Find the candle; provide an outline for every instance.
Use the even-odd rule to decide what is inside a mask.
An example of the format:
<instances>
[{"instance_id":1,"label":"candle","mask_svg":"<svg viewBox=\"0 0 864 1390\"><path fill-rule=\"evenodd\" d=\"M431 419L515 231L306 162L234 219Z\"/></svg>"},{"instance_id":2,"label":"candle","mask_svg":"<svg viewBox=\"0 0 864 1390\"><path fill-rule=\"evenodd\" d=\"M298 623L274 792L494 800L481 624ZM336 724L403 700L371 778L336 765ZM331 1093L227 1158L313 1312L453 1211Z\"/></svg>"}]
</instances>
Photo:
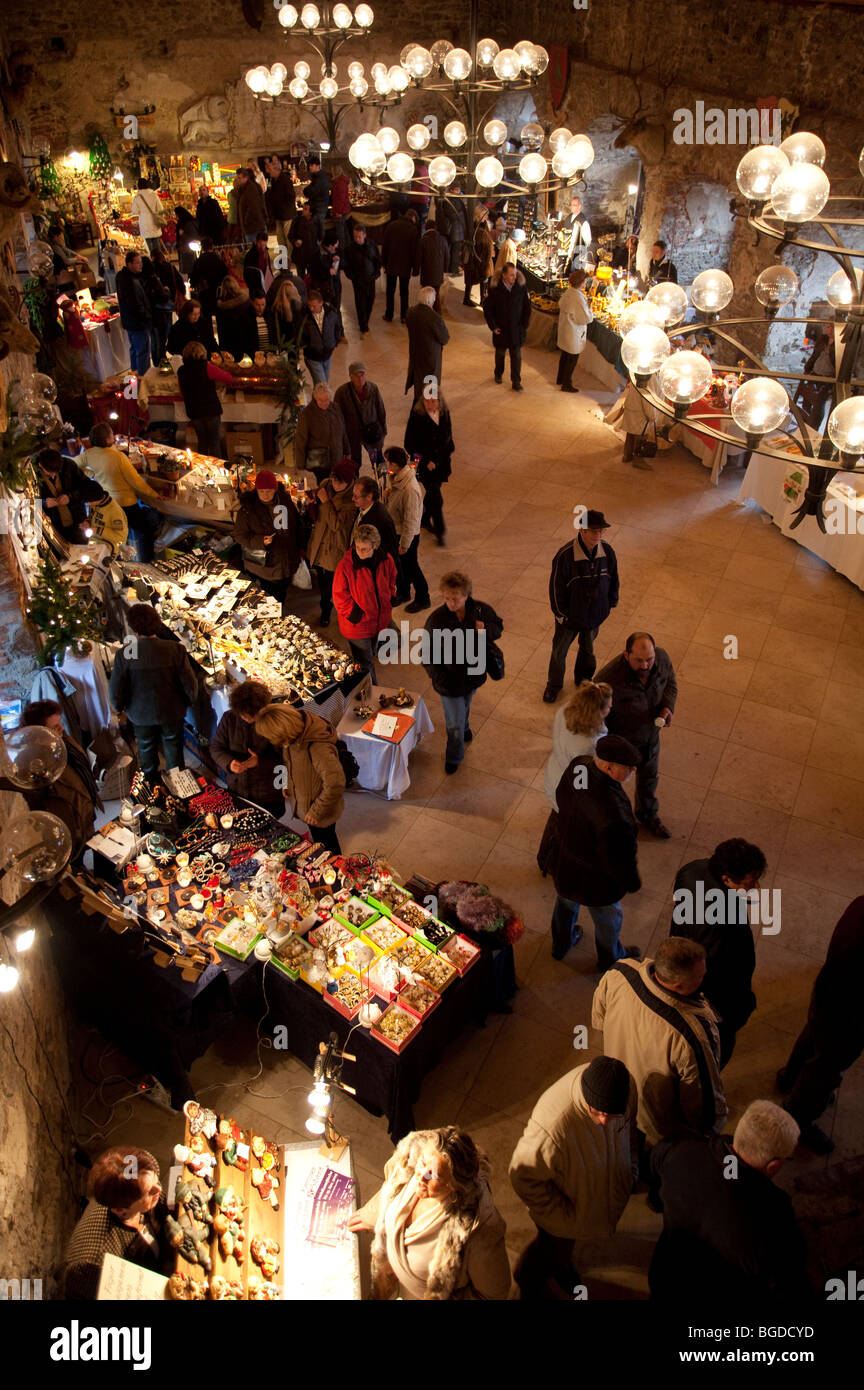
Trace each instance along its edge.
<instances>
[{"instance_id":1,"label":"candle","mask_svg":"<svg viewBox=\"0 0 864 1390\"><path fill-rule=\"evenodd\" d=\"M200 911L203 909L205 900L201 893L194 893L190 899L190 907L196 911Z\"/></svg>"},{"instance_id":2,"label":"candle","mask_svg":"<svg viewBox=\"0 0 864 1390\"><path fill-rule=\"evenodd\" d=\"M177 882L180 887L188 887L192 881L192 875L190 870L187 868L179 871L177 875Z\"/></svg>"}]
</instances>

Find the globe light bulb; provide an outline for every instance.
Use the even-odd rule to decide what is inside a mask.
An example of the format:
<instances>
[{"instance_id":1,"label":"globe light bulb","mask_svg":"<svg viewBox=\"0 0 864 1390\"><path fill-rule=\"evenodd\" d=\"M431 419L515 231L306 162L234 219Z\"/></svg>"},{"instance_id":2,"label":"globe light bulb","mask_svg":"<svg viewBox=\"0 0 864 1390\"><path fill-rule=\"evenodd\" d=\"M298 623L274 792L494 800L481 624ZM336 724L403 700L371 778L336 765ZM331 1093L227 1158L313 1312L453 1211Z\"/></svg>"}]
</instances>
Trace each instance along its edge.
<instances>
[{"instance_id":1,"label":"globe light bulb","mask_svg":"<svg viewBox=\"0 0 864 1390\"><path fill-rule=\"evenodd\" d=\"M393 154L398 150L400 142L400 137L399 132L392 127L380 127L376 135L377 142L383 152L388 156Z\"/></svg>"},{"instance_id":2,"label":"globe light bulb","mask_svg":"<svg viewBox=\"0 0 864 1390\"><path fill-rule=\"evenodd\" d=\"M375 135L367 132L360 135L356 141L354 147L357 153L358 167L365 168L375 155L382 152Z\"/></svg>"},{"instance_id":3,"label":"globe light bulb","mask_svg":"<svg viewBox=\"0 0 864 1390\"><path fill-rule=\"evenodd\" d=\"M449 40L443 39L435 42L431 47L430 52L434 65L439 68L443 65L448 53L452 51L454 46Z\"/></svg>"},{"instance_id":4,"label":"globe light bulb","mask_svg":"<svg viewBox=\"0 0 864 1390\"><path fill-rule=\"evenodd\" d=\"M544 46L537 44L533 44L533 64L531 69L532 75L540 75L545 71L549 64L549 55Z\"/></svg>"},{"instance_id":5,"label":"globe light bulb","mask_svg":"<svg viewBox=\"0 0 864 1390\"><path fill-rule=\"evenodd\" d=\"M416 45L413 40L404 46L400 54L400 64L407 68L407 62L408 56Z\"/></svg>"},{"instance_id":6,"label":"globe light bulb","mask_svg":"<svg viewBox=\"0 0 864 1390\"><path fill-rule=\"evenodd\" d=\"M368 83L364 77L356 77L351 80L349 87L352 95L359 99L365 97L368 91Z\"/></svg>"},{"instance_id":7,"label":"globe light bulb","mask_svg":"<svg viewBox=\"0 0 864 1390\"><path fill-rule=\"evenodd\" d=\"M334 6L332 13L332 19L337 28L344 30L350 28L353 21L352 13L347 4L339 3Z\"/></svg>"},{"instance_id":8,"label":"globe light bulb","mask_svg":"<svg viewBox=\"0 0 864 1390\"><path fill-rule=\"evenodd\" d=\"M496 41L492 39L486 38L480 40L477 46L476 57L478 66L485 67L492 67L495 58L500 51L500 47Z\"/></svg>"},{"instance_id":9,"label":"globe light bulb","mask_svg":"<svg viewBox=\"0 0 864 1390\"><path fill-rule=\"evenodd\" d=\"M387 166L387 159L383 151L379 149L370 156L365 167L365 172L370 175L374 176L378 176L384 172Z\"/></svg>"},{"instance_id":10,"label":"globe light bulb","mask_svg":"<svg viewBox=\"0 0 864 1390\"><path fill-rule=\"evenodd\" d=\"M495 148L499 147L505 143L508 137L508 132L506 124L499 119L491 119L484 125L483 132L483 139L489 145Z\"/></svg>"},{"instance_id":11,"label":"globe light bulb","mask_svg":"<svg viewBox=\"0 0 864 1390\"><path fill-rule=\"evenodd\" d=\"M755 377L745 382L736 389L731 399L730 408L733 419L747 436L761 436L780 427L786 419L789 412L789 397L781 384L776 379Z\"/></svg>"},{"instance_id":12,"label":"globe light bulb","mask_svg":"<svg viewBox=\"0 0 864 1390\"><path fill-rule=\"evenodd\" d=\"M283 86L282 81L271 74L268 78L266 86L266 91L267 95L274 98L282 94Z\"/></svg>"},{"instance_id":13,"label":"globe light bulb","mask_svg":"<svg viewBox=\"0 0 864 1390\"><path fill-rule=\"evenodd\" d=\"M415 151L421 151L427 147L431 138L429 128L420 123L415 123L409 127L406 133L406 141L410 148Z\"/></svg>"},{"instance_id":14,"label":"globe light bulb","mask_svg":"<svg viewBox=\"0 0 864 1390\"><path fill-rule=\"evenodd\" d=\"M519 176L528 185L536 185L541 183L546 176L547 168L547 161L540 153L527 153L521 160L519 166Z\"/></svg>"},{"instance_id":15,"label":"globe light bulb","mask_svg":"<svg viewBox=\"0 0 864 1390\"><path fill-rule=\"evenodd\" d=\"M593 164L595 156L593 145L586 135L577 134L569 141L566 148L575 161L577 170L581 172L585 171Z\"/></svg>"},{"instance_id":16,"label":"globe light bulb","mask_svg":"<svg viewBox=\"0 0 864 1390\"><path fill-rule=\"evenodd\" d=\"M428 169L430 181L434 186L442 188L448 187L455 179L457 170L454 161L448 156L438 156L430 161Z\"/></svg>"},{"instance_id":17,"label":"globe light bulb","mask_svg":"<svg viewBox=\"0 0 864 1390\"><path fill-rule=\"evenodd\" d=\"M820 167L824 165L826 154L826 148L822 140L815 134L808 132L797 132L781 142L779 148L787 157L791 165L802 164L812 164Z\"/></svg>"},{"instance_id":18,"label":"globe light bulb","mask_svg":"<svg viewBox=\"0 0 864 1390\"><path fill-rule=\"evenodd\" d=\"M285 28L293 28L297 24L299 16L296 8L290 4L286 4L281 7L278 12L278 21L281 26Z\"/></svg>"},{"instance_id":19,"label":"globe light bulb","mask_svg":"<svg viewBox=\"0 0 864 1390\"><path fill-rule=\"evenodd\" d=\"M448 122L443 131L445 143L452 148L458 148L465 144L467 137L467 130L465 125L460 121L455 120Z\"/></svg>"},{"instance_id":20,"label":"globe light bulb","mask_svg":"<svg viewBox=\"0 0 864 1390\"><path fill-rule=\"evenodd\" d=\"M34 943L36 934L35 929L28 929L18 933L14 941L14 947L17 952L22 953L30 949Z\"/></svg>"},{"instance_id":21,"label":"globe light bulb","mask_svg":"<svg viewBox=\"0 0 864 1390\"><path fill-rule=\"evenodd\" d=\"M825 173L817 164L801 163L792 166L777 178L771 188L770 199L773 210L781 220L798 224L805 223L819 216L830 194L830 183Z\"/></svg>"},{"instance_id":22,"label":"globe light bulb","mask_svg":"<svg viewBox=\"0 0 864 1390\"><path fill-rule=\"evenodd\" d=\"M452 48L445 57L443 65L446 76L454 81L461 81L466 79L469 75L473 66L471 56L465 49L457 48Z\"/></svg>"},{"instance_id":23,"label":"globe light bulb","mask_svg":"<svg viewBox=\"0 0 864 1390\"><path fill-rule=\"evenodd\" d=\"M500 49L493 61L493 71L500 81L513 81L519 76L521 69L521 62L514 49Z\"/></svg>"},{"instance_id":24,"label":"globe light bulb","mask_svg":"<svg viewBox=\"0 0 864 1390\"><path fill-rule=\"evenodd\" d=\"M389 158L386 167L389 178L396 183L404 183L410 181L414 175L414 160L408 155L404 153L396 153Z\"/></svg>"},{"instance_id":25,"label":"globe light bulb","mask_svg":"<svg viewBox=\"0 0 864 1390\"><path fill-rule=\"evenodd\" d=\"M338 94L338 83L333 77L324 77L319 84L319 94L326 100L331 100Z\"/></svg>"},{"instance_id":26,"label":"globe light bulb","mask_svg":"<svg viewBox=\"0 0 864 1390\"><path fill-rule=\"evenodd\" d=\"M864 452L864 397L859 396L847 399L834 408L828 418L828 433L832 442L842 454L861 456Z\"/></svg>"},{"instance_id":27,"label":"globe light bulb","mask_svg":"<svg viewBox=\"0 0 864 1390\"><path fill-rule=\"evenodd\" d=\"M852 306L855 296L855 291L851 281L844 270L838 269L828 280L826 288L826 298L832 307L839 310L845 310Z\"/></svg>"},{"instance_id":28,"label":"globe light bulb","mask_svg":"<svg viewBox=\"0 0 864 1390\"><path fill-rule=\"evenodd\" d=\"M7 993L12 991L18 983L19 975L17 968L4 964L0 964L0 993Z\"/></svg>"},{"instance_id":29,"label":"globe light bulb","mask_svg":"<svg viewBox=\"0 0 864 1390\"><path fill-rule=\"evenodd\" d=\"M311 68L309 63L304 60L300 60L295 63L293 71L295 77L301 78L308 81L311 75Z\"/></svg>"},{"instance_id":30,"label":"globe light bulb","mask_svg":"<svg viewBox=\"0 0 864 1390\"><path fill-rule=\"evenodd\" d=\"M576 162L570 151L565 148L554 154L552 161L552 168L557 177L563 180L571 179L577 171Z\"/></svg>"},{"instance_id":31,"label":"globe light bulb","mask_svg":"<svg viewBox=\"0 0 864 1390\"><path fill-rule=\"evenodd\" d=\"M370 72L370 75L374 82L380 75L387 75L389 70L387 64L379 61L372 65Z\"/></svg>"},{"instance_id":32,"label":"globe light bulb","mask_svg":"<svg viewBox=\"0 0 864 1390\"><path fill-rule=\"evenodd\" d=\"M679 286L671 282L663 282L652 287L646 295L646 299L661 308L664 314L666 327L671 327L683 320L687 310L687 299L686 292Z\"/></svg>"},{"instance_id":33,"label":"globe light bulb","mask_svg":"<svg viewBox=\"0 0 864 1390\"><path fill-rule=\"evenodd\" d=\"M618 319L618 331L623 339L632 329L641 324L646 324L662 329L665 325L665 314L661 307L645 299L637 301L625 307Z\"/></svg>"},{"instance_id":34,"label":"globe light bulb","mask_svg":"<svg viewBox=\"0 0 864 1390\"><path fill-rule=\"evenodd\" d=\"M376 93L381 96L387 96L391 94L392 90L392 86L390 81L389 72L386 72L377 76L374 84Z\"/></svg>"},{"instance_id":35,"label":"globe light bulb","mask_svg":"<svg viewBox=\"0 0 864 1390\"><path fill-rule=\"evenodd\" d=\"M702 398L710 387L713 372L711 364L701 353L690 351L679 351L671 354L659 369L658 382L662 394L677 406L687 406Z\"/></svg>"},{"instance_id":36,"label":"globe light bulb","mask_svg":"<svg viewBox=\"0 0 864 1390\"><path fill-rule=\"evenodd\" d=\"M0 771L17 788L29 791L43 789L58 779L67 764L66 745L61 735L50 729L40 726L25 726L8 732L0 749Z\"/></svg>"},{"instance_id":37,"label":"globe light bulb","mask_svg":"<svg viewBox=\"0 0 864 1390\"><path fill-rule=\"evenodd\" d=\"M321 78L329 76L338 77L338 68L336 63L331 61L329 64L327 62L323 62L320 67L320 74Z\"/></svg>"},{"instance_id":38,"label":"globe light bulb","mask_svg":"<svg viewBox=\"0 0 864 1390\"><path fill-rule=\"evenodd\" d=\"M712 269L701 272L695 277L690 288L690 297L693 304L700 312L708 314L717 314L725 308L731 300L734 292L734 285L730 276L722 270Z\"/></svg>"},{"instance_id":39,"label":"globe light bulb","mask_svg":"<svg viewBox=\"0 0 864 1390\"><path fill-rule=\"evenodd\" d=\"M422 81L430 74L434 66L431 54L426 48L420 45L414 45L409 53L406 64L409 73L417 81Z\"/></svg>"},{"instance_id":40,"label":"globe light bulb","mask_svg":"<svg viewBox=\"0 0 864 1390\"><path fill-rule=\"evenodd\" d=\"M294 77L290 83L288 89L291 96L298 100L303 100L308 94L308 84L305 79L298 77Z\"/></svg>"},{"instance_id":41,"label":"globe light bulb","mask_svg":"<svg viewBox=\"0 0 864 1390\"><path fill-rule=\"evenodd\" d=\"M390 67L388 74L390 81L392 90L399 92L405 91L410 84L411 78L402 66L397 64Z\"/></svg>"},{"instance_id":42,"label":"globe light bulb","mask_svg":"<svg viewBox=\"0 0 864 1390\"><path fill-rule=\"evenodd\" d=\"M281 82L284 82L287 77L287 68L282 62L277 62L272 65L270 71L272 77Z\"/></svg>"},{"instance_id":43,"label":"globe light bulb","mask_svg":"<svg viewBox=\"0 0 864 1390\"><path fill-rule=\"evenodd\" d=\"M323 1135L326 1130L326 1125L321 1119L312 1114L305 1122L305 1127L309 1133L318 1136Z\"/></svg>"},{"instance_id":44,"label":"globe light bulb","mask_svg":"<svg viewBox=\"0 0 864 1390\"><path fill-rule=\"evenodd\" d=\"M759 203L766 201L770 194L772 186L776 179L790 168L789 160L781 148L771 145L761 145L749 150L740 160L736 170L736 179L740 192L750 201Z\"/></svg>"},{"instance_id":45,"label":"globe light bulb","mask_svg":"<svg viewBox=\"0 0 864 1390\"><path fill-rule=\"evenodd\" d=\"M523 40L514 45L514 51L517 55L519 59L521 67L527 71L531 70L530 66L534 61L534 46L533 41Z\"/></svg>"},{"instance_id":46,"label":"globe light bulb","mask_svg":"<svg viewBox=\"0 0 864 1390\"><path fill-rule=\"evenodd\" d=\"M475 177L477 182L481 187L489 189L496 188L504 176L504 170L500 160L493 156L486 156L479 160L475 169Z\"/></svg>"},{"instance_id":47,"label":"globe light bulb","mask_svg":"<svg viewBox=\"0 0 864 1390\"><path fill-rule=\"evenodd\" d=\"M252 92L257 95L263 94L266 90L267 84L269 77L269 70L259 66L246 73L246 82Z\"/></svg>"},{"instance_id":48,"label":"globe light bulb","mask_svg":"<svg viewBox=\"0 0 864 1390\"><path fill-rule=\"evenodd\" d=\"M47 812L32 811L9 822L5 827L0 862L4 868L14 868L24 882L33 884L53 878L67 863L72 851L72 840L68 827L56 816Z\"/></svg>"},{"instance_id":49,"label":"globe light bulb","mask_svg":"<svg viewBox=\"0 0 864 1390\"><path fill-rule=\"evenodd\" d=\"M324 1110L328 1109L331 1103L331 1097L329 1091L323 1083L316 1083L315 1087L307 1096L307 1103L315 1110Z\"/></svg>"},{"instance_id":50,"label":"globe light bulb","mask_svg":"<svg viewBox=\"0 0 864 1390\"><path fill-rule=\"evenodd\" d=\"M354 59L348 66L347 73L349 80L361 78L365 76L364 64Z\"/></svg>"},{"instance_id":51,"label":"globe light bulb","mask_svg":"<svg viewBox=\"0 0 864 1390\"><path fill-rule=\"evenodd\" d=\"M638 377L650 377L671 354L671 343L661 328L649 323L641 323L630 329L623 339L621 349L622 360L627 368Z\"/></svg>"},{"instance_id":52,"label":"globe light bulb","mask_svg":"<svg viewBox=\"0 0 864 1390\"><path fill-rule=\"evenodd\" d=\"M526 146L530 149L539 149L542 145L544 137L544 131L542 126L537 122L531 122L522 127L520 134L521 145Z\"/></svg>"},{"instance_id":53,"label":"globe light bulb","mask_svg":"<svg viewBox=\"0 0 864 1390\"><path fill-rule=\"evenodd\" d=\"M550 147L554 154L564 150L573 137L572 133L566 127L560 127L555 129L550 133L549 140Z\"/></svg>"},{"instance_id":54,"label":"globe light bulb","mask_svg":"<svg viewBox=\"0 0 864 1390\"><path fill-rule=\"evenodd\" d=\"M768 308L774 310L789 303L796 296L799 286L798 277L790 267L781 264L777 264L766 268L757 276L754 287L757 300Z\"/></svg>"},{"instance_id":55,"label":"globe light bulb","mask_svg":"<svg viewBox=\"0 0 864 1390\"><path fill-rule=\"evenodd\" d=\"M363 3L357 6L354 12L354 19L358 26L364 29L368 29L374 23L374 12L368 4Z\"/></svg>"},{"instance_id":56,"label":"globe light bulb","mask_svg":"<svg viewBox=\"0 0 864 1390\"><path fill-rule=\"evenodd\" d=\"M318 24L320 20L320 14L317 8L314 4L305 4L302 8L300 14L300 22L303 27L308 30L313 30Z\"/></svg>"}]
</instances>

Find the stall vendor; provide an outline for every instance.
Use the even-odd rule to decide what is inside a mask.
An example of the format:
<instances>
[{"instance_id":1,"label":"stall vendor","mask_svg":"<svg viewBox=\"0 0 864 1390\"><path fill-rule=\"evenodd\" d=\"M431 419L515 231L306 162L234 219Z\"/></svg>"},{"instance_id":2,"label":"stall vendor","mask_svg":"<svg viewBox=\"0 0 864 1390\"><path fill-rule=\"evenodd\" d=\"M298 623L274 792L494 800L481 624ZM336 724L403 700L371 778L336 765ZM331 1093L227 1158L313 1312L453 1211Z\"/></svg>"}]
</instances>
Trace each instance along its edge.
<instances>
[{"instance_id":1,"label":"stall vendor","mask_svg":"<svg viewBox=\"0 0 864 1390\"><path fill-rule=\"evenodd\" d=\"M100 483L85 476L73 460L51 447L39 453L37 460L39 493L42 504L56 531L65 539L73 543L87 543L83 530L87 517L87 503L107 500L106 494Z\"/></svg>"},{"instance_id":2,"label":"stall vendor","mask_svg":"<svg viewBox=\"0 0 864 1390\"><path fill-rule=\"evenodd\" d=\"M66 1300L87 1301L96 1300L104 1257L110 1254L136 1265L167 1274L173 1252L168 1252L161 1233L165 1214L158 1162L145 1150L124 1145L106 1151L95 1162L91 1170L88 1188L90 1200L68 1243L63 1264L64 1290Z\"/></svg>"}]
</instances>

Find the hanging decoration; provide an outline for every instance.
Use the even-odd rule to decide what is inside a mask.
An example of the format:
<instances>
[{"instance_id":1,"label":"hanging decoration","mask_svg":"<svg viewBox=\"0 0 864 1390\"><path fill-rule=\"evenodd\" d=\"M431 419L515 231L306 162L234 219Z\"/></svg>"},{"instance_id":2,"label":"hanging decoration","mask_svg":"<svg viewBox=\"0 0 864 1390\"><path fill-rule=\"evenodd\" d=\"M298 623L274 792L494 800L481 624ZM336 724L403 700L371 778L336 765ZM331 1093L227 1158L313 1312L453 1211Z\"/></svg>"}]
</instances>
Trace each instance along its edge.
<instances>
[{"instance_id":1,"label":"hanging decoration","mask_svg":"<svg viewBox=\"0 0 864 1390\"><path fill-rule=\"evenodd\" d=\"M110 176L113 166L106 140L102 134L97 131L92 138L89 149L89 170L91 177L95 180L101 180Z\"/></svg>"},{"instance_id":2,"label":"hanging decoration","mask_svg":"<svg viewBox=\"0 0 864 1390\"><path fill-rule=\"evenodd\" d=\"M61 181L57 168L53 161L45 159L40 168L39 177L40 194L44 197L51 197L57 195L61 189Z\"/></svg>"}]
</instances>

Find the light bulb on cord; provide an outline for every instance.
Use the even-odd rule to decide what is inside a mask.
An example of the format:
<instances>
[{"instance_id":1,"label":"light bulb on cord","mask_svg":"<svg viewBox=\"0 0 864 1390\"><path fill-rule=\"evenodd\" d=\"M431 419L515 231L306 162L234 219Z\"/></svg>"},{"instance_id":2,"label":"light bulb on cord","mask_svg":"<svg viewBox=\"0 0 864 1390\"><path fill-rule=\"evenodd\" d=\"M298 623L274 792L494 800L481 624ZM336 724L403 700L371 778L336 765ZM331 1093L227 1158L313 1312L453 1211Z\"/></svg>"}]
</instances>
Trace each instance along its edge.
<instances>
[{"instance_id":1,"label":"light bulb on cord","mask_svg":"<svg viewBox=\"0 0 864 1390\"><path fill-rule=\"evenodd\" d=\"M736 172L736 180L740 191L749 200L759 203L766 201L770 194L772 186L776 179L790 168L789 158L779 147L771 145L761 145L749 150L739 162Z\"/></svg>"},{"instance_id":2,"label":"light bulb on cord","mask_svg":"<svg viewBox=\"0 0 864 1390\"><path fill-rule=\"evenodd\" d=\"M14 940L14 947L17 952L22 953L30 949L34 943L36 934L35 929L28 929L19 933Z\"/></svg>"},{"instance_id":3,"label":"light bulb on cord","mask_svg":"<svg viewBox=\"0 0 864 1390\"><path fill-rule=\"evenodd\" d=\"M773 378L757 377L745 382L736 389L731 399L730 409L734 422L748 435L748 443L752 439L756 442L766 433L778 429L785 421L789 412L789 397L781 384Z\"/></svg>"},{"instance_id":4,"label":"light bulb on cord","mask_svg":"<svg viewBox=\"0 0 864 1390\"><path fill-rule=\"evenodd\" d=\"M830 183L824 171L818 165L807 163L792 165L786 172L780 174L771 187L770 200L774 212L783 221L799 225L819 216L830 194Z\"/></svg>"},{"instance_id":5,"label":"light bulb on cord","mask_svg":"<svg viewBox=\"0 0 864 1390\"><path fill-rule=\"evenodd\" d=\"M658 305L665 314L665 327L674 326L684 318L687 308L687 297L684 289L672 282L661 282L650 289L646 296L647 300Z\"/></svg>"}]
</instances>

